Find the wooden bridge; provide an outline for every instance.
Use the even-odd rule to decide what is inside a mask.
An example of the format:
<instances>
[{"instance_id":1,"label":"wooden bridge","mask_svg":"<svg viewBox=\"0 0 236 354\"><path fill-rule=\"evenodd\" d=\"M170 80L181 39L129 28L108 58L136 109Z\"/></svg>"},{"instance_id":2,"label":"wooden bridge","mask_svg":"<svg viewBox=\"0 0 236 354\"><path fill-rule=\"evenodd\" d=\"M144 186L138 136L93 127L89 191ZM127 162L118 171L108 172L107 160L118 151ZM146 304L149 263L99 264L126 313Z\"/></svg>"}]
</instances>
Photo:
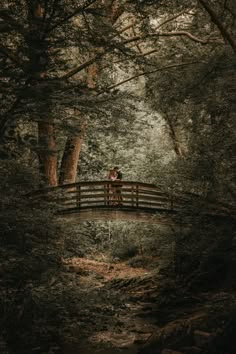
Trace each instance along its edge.
<instances>
[{"instance_id":1,"label":"wooden bridge","mask_svg":"<svg viewBox=\"0 0 236 354\"><path fill-rule=\"evenodd\" d=\"M230 212L225 206L214 203L210 203L201 198L196 195L190 194L180 194L176 193L172 190L165 190L152 184L124 181L105 181L81 182L54 187L38 191L31 196L37 198L41 197L56 204L56 214L64 220L71 220L72 217L77 222L89 220L126 220L153 223L161 223L171 218L178 218L182 213L190 215L194 212L196 214L227 216Z\"/></svg>"}]
</instances>

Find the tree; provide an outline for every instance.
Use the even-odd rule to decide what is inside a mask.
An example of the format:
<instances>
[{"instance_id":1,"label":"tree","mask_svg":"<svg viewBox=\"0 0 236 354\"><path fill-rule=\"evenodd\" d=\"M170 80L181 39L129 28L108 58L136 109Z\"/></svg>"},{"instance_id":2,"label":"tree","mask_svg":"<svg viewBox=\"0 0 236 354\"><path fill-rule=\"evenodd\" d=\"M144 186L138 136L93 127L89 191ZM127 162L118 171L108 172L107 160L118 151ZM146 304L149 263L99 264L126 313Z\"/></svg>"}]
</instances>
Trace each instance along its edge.
<instances>
[{"instance_id":1,"label":"tree","mask_svg":"<svg viewBox=\"0 0 236 354\"><path fill-rule=\"evenodd\" d=\"M2 46L2 68L4 69L2 81L2 91L5 97L1 120L1 137L6 136L9 125L13 125L20 119L32 121L36 121L38 126L38 155L42 174L49 185L57 185L57 151L55 137L55 125L63 116L63 122L70 120L71 124L66 124L69 135L62 160L60 183L71 182L75 181L77 163L87 119L88 112L94 104L93 114L99 110L99 105L104 99L97 98L94 81L97 81L98 62L105 56L110 56L112 52L116 57L128 53L134 53L120 41L120 33L115 29L114 24L123 12L123 7L118 6L111 1L87 1L78 3L71 1L65 7L62 1L49 1L45 3L38 1L24 3L12 1L0 14L4 31L4 38L6 45ZM69 69L78 59L80 63L75 68ZM96 40L93 39L96 30Z\"/></svg>"},{"instance_id":2,"label":"tree","mask_svg":"<svg viewBox=\"0 0 236 354\"><path fill-rule=\"evenodd\" d=\"M55 139L57 125L64 126L69 134L65 147L60 174L60 183L73 182L76 176L77 163L85 128L91 115L91 106L94 106L93 114L102 110L101 105L104 101L103 95L107 90L99 88L102 82L104 64L109 67L110 72L116 72L120 62L124 61L134 63L129 67L136 71L136 75L108 86L108 91L113 90L136 77L153 74L159 71L171 69L172 65L186 65L178 62L162 68L153 68L153 61L148 59L149 55L160 57L160 53L155 47L158 40L160 44L165 37L168 42L176 38L182 38L203 45L213 45L217 42L205 25L206 32L203 37L199 27L194 35L185 28L174 30L176 21L195 17L194 11L184 4L180 6L175 5L171 14L162 3L154 6L155 12L148 18L150 11L150 5L140 4L125 1L121 2L106 0L105 2L100 0L75 2L71 0L65 5L60 1L48 1L44 3L39 0L32 2L18 2L12 1L0 13L4 44L1 48L2 59L1 64L3 69L2 88L5 106L2 111L1 128L1 137L5 134L10 122L12 124L20 119L33 121L37 122L39 139L38 153L42 174L48 184L53 185L58 184L57 167L59 163L57 158L58 152ZM172 137L177 142L174 126L169 119L169 124ZM176 145L175 150L182 154L180 147ZM165 56L165 46L161 52ZM80 65L74 65L78 60ZM108 75L110 81L112 75ZM147 70L151 66L152 70Z\"/></svg>"}]
</instances>

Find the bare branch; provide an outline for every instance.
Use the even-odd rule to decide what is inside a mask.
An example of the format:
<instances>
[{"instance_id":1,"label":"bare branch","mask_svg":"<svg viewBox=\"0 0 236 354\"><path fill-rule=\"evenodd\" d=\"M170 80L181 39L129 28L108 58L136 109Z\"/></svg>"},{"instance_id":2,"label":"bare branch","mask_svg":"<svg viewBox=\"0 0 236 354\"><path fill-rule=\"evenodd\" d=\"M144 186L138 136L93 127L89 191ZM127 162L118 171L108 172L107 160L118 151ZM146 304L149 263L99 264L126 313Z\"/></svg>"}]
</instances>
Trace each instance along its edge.
<instances>
[{"instance_id":1,"label":"bare branch","mask_svg":"<svg viewBox=\"0 0 236 354\"><path fill-rule=\"evenodd\" d=\"M121 34L127 30L135 26L135 23L131 23L133 24L128 25L117 32L119 32L119 34Z\"/></svg>"},{"instance_id":2,"label":"bare branch","mask_svg":"<svg viewBox=\"0 0 236 354\"><path fill-rule=\"evenodd\" d=\"M142 50L139 44L140 43L136 43L136 46L140 54L141 53L142 55ZM132 28L133 34L135 37L136 33L134 26Z\"/></svg>"},{"instance_id":3,"label":"bare branch","mask_svg":"<svg viewBox=\"0 0 236 354\"><path fill-rule=\"evenodd\" d=\"M177 31L175 32L162 32L152 33L145 35L138 35L128 39L122 42L123 45L150 38L154 38L164 36L172 37L179 36L186 36L192 40L198 43L204 44L204 45L210 42L209 38L205 39L201 39L196 37L188 32L184 31ZM61 77L61 79L67 79L71 77L84 69L94 63L98 59L105 55L107 52L104 48L102 51L86 62L77 67ZM152 53L154 52L153 50Z\"/></svg>"},{"instance_id":4,"label":"bare branch","mask_svg":"<svg viewBox=\"0 0 236 354\"><path fill-rule=\"evenodd\" d=\"M115 64L122 63L126 61L133 60L135 58L140 58L150 55L159 51L159 49L153 49L153 50L139 54L134 55L129 57L127 57L124 59L118 60L116 60L112 63ZM104 69L108 67L110 65L105 65L100 68L103 69Z\"/></svg>"},{"instance_id":5,"label":"bare branch","mask_svg":"<svg viewBox=\"0 0 236 354\"><path fill-rule=\"evenodd\" d=\"M128 39L122 42L122 44L128 44L136 41L162 36L183 36L183 35L188 37L192 40L199 43L204 44L205 44L209 43L209 39L200 39L187 32L183 31L180 31L176 32L167 32L153 33L142 36L143 35L138 35ZM61 79L67 79L81 71L92 64L98 59L102 57L102 56L106 54L106 50L104 50L86 62L77 67L61 77Z\"/></svg>"},{"instance_id":6,"label":"bare branch","mask_svg":"<svg viewBox=\"0 0 236 354\"><path fill-rule=\"evenodd\" d=\"M139 77L148 75L161 71L171 69L176 67L180 67L192 65L199 64L200 62L198 61L194 61L196 62L191 62L178 64L174 64L167 66L155 69L155 70L143 72L135 75L115 84L110 86L103 90L98 93L97 95L100 95L113 89L126 83L135 79Z\"/></svg>"},{"instance_id":7,"label":"bare branch","mask_svg":"<svg viewBox=\"0 0 236 354\"><path fill-rule=\"evenodd\" d=\"M73 76L87 67L91 65L104 55L106 53L105 50L103 50L92 58L75 68L66 74L61 77L60 79L67 79Z\"/></svg>"},{"instance_id":8,"label":"bare branch","mask_svg":"<svg viewBox=\"0 0 236 354\"><path fill-rule=\"evenodd\" d=\"M193 8L188 8L186 9L185 9L179 13L174 15L171 17L162 22L161 24L156 27L156 29L158 29L168 23L179 17L185 13L191 10Z\"/></svg>"},{"instance_id":9,"label":"bare branch","mask_svg":"<svg viewBox=\"0 0 236 354\"><path fill-rule=\"evenodd\" d=\"M99 59L106 54L108 53L105 50L96 55L92 58L75 68L66 74L61 77L60 79L67 79L73 76L79 72L83 70L94 63ZM155 50L148 51L148 52L136 55L135 54L135 58L147 56L154 53L158 51L157 49L153 49ZM113 63L118 63L122 62L127 61L134 58L133 56L122 60L118 60ZM106 64L103 68L107 67L107 65Z\"/></svg>"},{"instance_id":10,"label":"bare branch","mask_svg":"<svg viewBox=\"0 0 236 354\"><path fill-rule=\"evenodd\" d=\"M146 35L138 35L128 39L122 42L122 44L128 44L133 42L150 38L165 37L166 37L185 36L192 40L192 41L203 44L207 44L209 42L208 39L202 39L197 37L186 31L174 31L170 32L162 32L150 33Z\"/></svg>"}]
</instances>

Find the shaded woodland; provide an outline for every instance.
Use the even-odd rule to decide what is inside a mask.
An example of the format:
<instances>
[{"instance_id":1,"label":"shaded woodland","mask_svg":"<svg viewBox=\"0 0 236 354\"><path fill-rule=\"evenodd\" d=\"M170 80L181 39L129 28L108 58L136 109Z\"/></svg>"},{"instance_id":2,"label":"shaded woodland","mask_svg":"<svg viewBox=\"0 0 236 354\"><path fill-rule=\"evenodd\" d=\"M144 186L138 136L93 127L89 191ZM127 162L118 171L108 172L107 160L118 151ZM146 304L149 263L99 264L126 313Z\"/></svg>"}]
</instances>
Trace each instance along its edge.
<instances>
[{"instance_id":1,"label":"shaded woodland","mask_svg":"<svg viewBox=\"0 0 236 354\"><path fill-rule=\"evenodd\" d=\"M2 0L0 11L0 193L0 354L84 353L197 354L235 354L236 308L236 179L236 140L236 4L234 0L155 0ZM153 183L165 192L188 193L192 212L187 205L177 217L159 225L137 222L110 221L60 222L55 213L56 207L54 200L30 197L35 191L79 181L97 181L106 179L108 170L117 165L121 167L125 180ZM205 202L221 207L225 214L207 217L204 213Z\"/></svg>"}]
</instances>

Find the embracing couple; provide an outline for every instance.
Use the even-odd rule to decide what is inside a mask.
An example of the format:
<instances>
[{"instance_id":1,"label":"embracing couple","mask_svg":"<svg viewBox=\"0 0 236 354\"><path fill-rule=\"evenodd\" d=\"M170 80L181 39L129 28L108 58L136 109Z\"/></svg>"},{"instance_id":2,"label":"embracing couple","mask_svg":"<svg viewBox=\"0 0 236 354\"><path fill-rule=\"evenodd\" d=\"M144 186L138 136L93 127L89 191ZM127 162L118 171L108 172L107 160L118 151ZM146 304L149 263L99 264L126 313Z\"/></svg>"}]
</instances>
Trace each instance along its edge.
<instances>
[{"instance_id":1,"label":"embracing couple","mask_svg":"<svg viewBox=\"0 0 236 354\"><path fill-rule=\"evenodd\" d=\"M123 198L122 197L121 191L122 185L120 184L111 184L110 187L111 192L111 197L112 205L122 205ZM108 178L109 180L114 181L121 181L123 176L121 171L120 170L118 166L115 167L109 171Z\"/></svg>"}]
</instances>

